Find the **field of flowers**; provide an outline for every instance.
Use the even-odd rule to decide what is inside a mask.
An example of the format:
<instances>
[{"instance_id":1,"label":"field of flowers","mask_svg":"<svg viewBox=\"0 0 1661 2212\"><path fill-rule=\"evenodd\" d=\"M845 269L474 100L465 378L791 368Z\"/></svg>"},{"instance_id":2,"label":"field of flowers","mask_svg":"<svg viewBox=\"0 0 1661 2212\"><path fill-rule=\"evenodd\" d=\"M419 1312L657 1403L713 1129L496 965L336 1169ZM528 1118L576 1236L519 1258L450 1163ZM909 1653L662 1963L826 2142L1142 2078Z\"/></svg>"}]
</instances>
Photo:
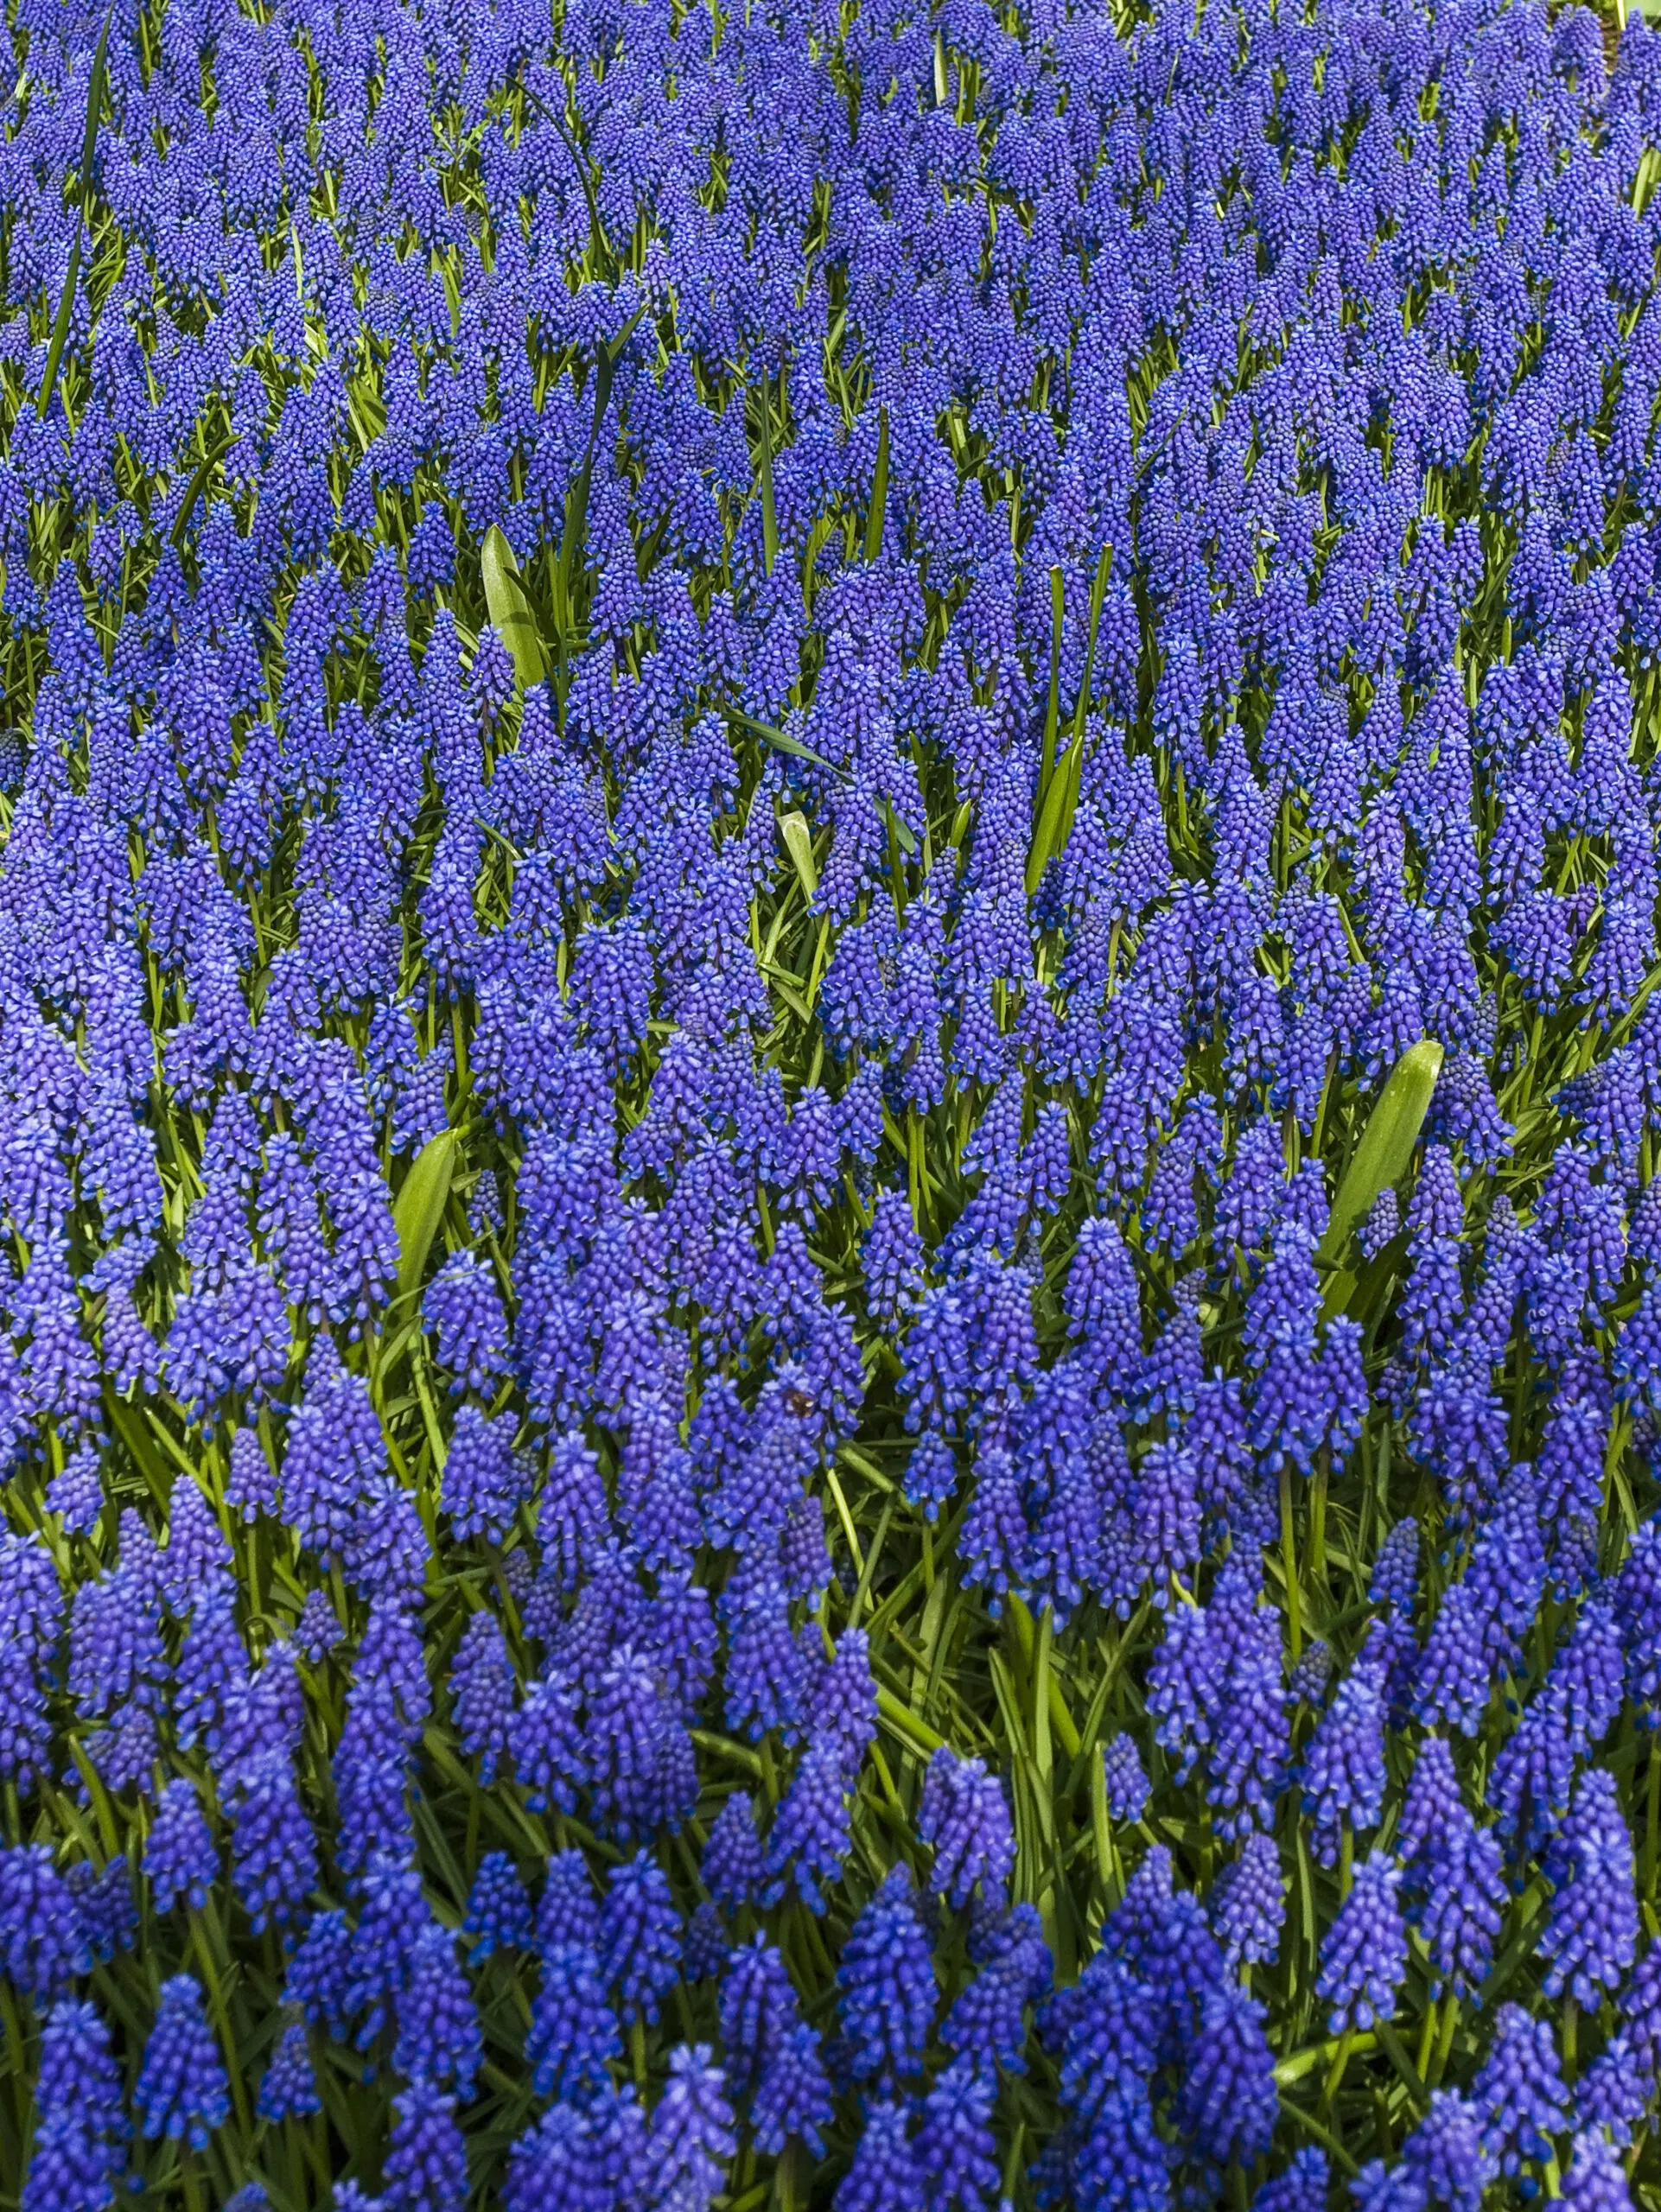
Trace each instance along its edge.
<instances>
[{"instance_id":1,"label":"field of flowers","mask_svg":"<svg viewBox=\"0 0 1661 2212\"><path fill-rule=\"evenodd\" d=\"M1528 0L13 0L0 163L0 2207L366 2212L1455 2212L1560 2196L1577 2212L1661 2209L1661 33Z\"/></svg>"}]
</instances>

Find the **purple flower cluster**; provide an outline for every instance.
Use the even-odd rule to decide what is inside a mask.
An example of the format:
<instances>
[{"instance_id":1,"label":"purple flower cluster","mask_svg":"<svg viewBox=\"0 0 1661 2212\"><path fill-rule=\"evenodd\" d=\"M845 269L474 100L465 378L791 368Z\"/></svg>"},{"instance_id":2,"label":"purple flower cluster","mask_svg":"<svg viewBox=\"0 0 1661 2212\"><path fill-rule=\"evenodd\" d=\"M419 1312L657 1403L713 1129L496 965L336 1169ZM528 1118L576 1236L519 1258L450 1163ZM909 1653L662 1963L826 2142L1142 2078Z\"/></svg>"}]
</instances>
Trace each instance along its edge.
<instances>
[{"instance_id":1,"label":"purple flower cluster","mask_svg":"<svg viewBox=\"0 0 1661 2212\"><path fill-rule=\"evenodd\" d=\"M17 0L0 175L0 1977L17 2124L0 2132L0 2191L33 2212L100 2212L126 2188L252 2205L699 2212L707 2204L1317 2212L1343 2170L1360 2212L1475 2212L1490 2187L1609 2212L1661 2190L1661 32L1567 0L1426 0L1362 15L1327 0L862 0L200 5Z\"/></svg>"}]
</instances>

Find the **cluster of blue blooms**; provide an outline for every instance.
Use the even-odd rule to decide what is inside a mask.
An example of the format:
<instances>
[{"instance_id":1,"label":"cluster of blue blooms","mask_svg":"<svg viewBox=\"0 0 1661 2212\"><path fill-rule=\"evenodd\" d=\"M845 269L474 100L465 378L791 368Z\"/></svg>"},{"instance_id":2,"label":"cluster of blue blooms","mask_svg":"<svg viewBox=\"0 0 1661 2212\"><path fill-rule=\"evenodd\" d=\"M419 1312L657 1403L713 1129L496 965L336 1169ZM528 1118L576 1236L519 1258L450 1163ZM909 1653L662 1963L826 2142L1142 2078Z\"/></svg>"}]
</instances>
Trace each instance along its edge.
<instances>
[{"instance_id":1,"label":"cluster of blue blooms","mask_svg":"<svg viewBox=\"0 0 1661 2212\"><path fill-rule=\"evenodd\" d=\"M1661 993L1660 33L1537 0L14 0L0 176L0 2196L29 2212L105 2212L129 2184L190 2211L580 2212L1462 2212L1544 2194L1582 2212L1661 2206ZM1435 1073L1416 1119L1376 1100L1406 1066Z\"/></svg>"}]
</instances>

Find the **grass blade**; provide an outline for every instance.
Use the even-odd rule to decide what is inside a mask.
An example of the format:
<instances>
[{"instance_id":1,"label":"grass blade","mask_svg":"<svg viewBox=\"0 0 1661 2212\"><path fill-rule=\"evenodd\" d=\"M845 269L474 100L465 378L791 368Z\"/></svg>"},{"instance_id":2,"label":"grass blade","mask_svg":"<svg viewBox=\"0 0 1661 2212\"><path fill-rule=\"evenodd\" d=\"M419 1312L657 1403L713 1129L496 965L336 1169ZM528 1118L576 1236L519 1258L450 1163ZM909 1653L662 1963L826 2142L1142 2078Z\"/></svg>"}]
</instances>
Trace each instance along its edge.
<instances>
[{"instance_id":1,"label":"grass blade","mask_svg":"<svg viewBox=\"0 0 1661 2212\"><path fill-rule=\"evenodd\" d=\"M1088 709L1101 617L1111 570L1112 546L1104 544L1099 556L1090 602L1085 667L1074 711L1073 726L1075 738L1082 736Z\"/></svg>"},{"instance_id":2,"label":"grass blade","mask_svg":"<svg viewBox=\"0 0 1661 2212\"><path fill-rule=\"evenodd\" d=\"M1052 706L1056 728L1046 716L1046 772L1041 778L1039 810L1027 868L1026 887L1028 898L1035 894L1049 861L1063 854L1069 838L1080 792L1084 735L1100 620L1111 562L1111 546L1104 546L1100 555L1091 596L1085 668L1072 719L1072 741L1058 765L1054 760L1054 739L1059 728L1059 705L1061 588L1060 571L1052 571L1053 626L1052 655Z\"/></svg>"},{"instance_id":3,"label":"grass blade","mask_svg":"<svg viewBox=\"0 0 1661 2212\"><path fill-rule=\"evenodd\" d=\"M1036 893L1049 861L1062 851L1076 805L1079 782L1077 766L1081 743L1075 739L1051 775L1042 798L1028 858L1025 887L1029 898Z\"/></svg>"},{"instance_id":4,"label":"grass blade","mask_svg":"<svg viewBox=\"0 0 1661 2212\"><path fill-rule=\"evenodd\" d=\"M603 267L614 267L614 258L603 222L589 163L562 118L540 98L529 83L523 67L517 81L519 92L554 129L570 156L585 200L590 220L592 242Z\"/></svg>"},{"instance_id":5,"label":"grass blade","mask_svg":"<svg viewBox=\"0 0 1661 2212\"><path fill-rule=\"evenodd\" d=\"M179 512L170 533L171 540L175 548L181 548L191 515L213 467L230 450L236 440L232 438L216 443L200 462L193 474Z\"/></svg>"}]
</instances>

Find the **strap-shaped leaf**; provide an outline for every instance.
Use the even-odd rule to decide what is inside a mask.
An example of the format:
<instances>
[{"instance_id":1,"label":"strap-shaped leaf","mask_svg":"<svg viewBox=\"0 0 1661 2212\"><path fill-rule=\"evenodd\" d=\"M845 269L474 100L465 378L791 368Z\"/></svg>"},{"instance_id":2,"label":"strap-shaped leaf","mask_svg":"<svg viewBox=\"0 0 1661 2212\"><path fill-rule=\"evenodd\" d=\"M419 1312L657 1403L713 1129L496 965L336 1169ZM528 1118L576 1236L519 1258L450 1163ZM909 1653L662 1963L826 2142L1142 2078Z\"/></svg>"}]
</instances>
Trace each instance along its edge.
<instances>
[{"instance_id":1,"label":"strap-shaped leaf","mask_svg":"<svg viewBox=\"0 0 1661 2212\"><path fill-rule=\"evenodd\" d=\"M1054 769L1059 728L1060 659L1065 617L1065 581L1063 569L1058 565L1051 568L1052 634L1049 683L1037 797L1041 817Z\"/></svg>"},{"instance_id":2,"label":"strap-shaped leaf","mask_svg":"<svg viewBox=\"0 0 1661 2212\"><path fill-rule=\"evenodd\" d=\"M628 341L647 310L644 301L614 339L601 347L596 359L594 378L594 408L590 431L581 470L568 493L563 531L557 558L557 598L562 607L568 603L570 589L579 571L595 456L616 371Z\"/></svg>"},{"instance_id":3,"label":"strap-shaped leaf","mask_svg":"<svg viewBox=\"0 0 1661 2212\"><path fill-rule=\"evenodd\" d=\"M511 545L498 525L492 524L483 542L481 563L487 605L491 620L510 652L520 687L527 689L544 677L545 665L538 629Z\"/></svg>"},{"instance_id":4,"label":"strap-shaped leaf","mask_svg":"<svg viewBox=\"0 0 1661 2212\"><path fill-rule=\"evenodd\" d=\"M875 563L880 556L884 529L889 474L889 427L886 404L879 410L878 446L874 474L871 503L867 518L863 549L866 563Z\"/></svg>"},{"instance_id":5,"label":"strap-shaped leaf","mask_svg":"<svg viewBox=\"0 0 1661 2212\"><path fill-rule=\"evenodd\" d=\"M918 849L916 837L894 806L892 799L885 796L882 804L890 834L901 852L908 858L914 857Z\"/></svg>"},{"instance_id":6,"label":"strap-shaped leaf","mask_svg":"<svg viewBox=\"0 0 1661 2212\"><path fill-rule=\"evenodd\" d=\"M1091 597L1085 669L1073 715L1072 742L1058 763L1053 757L1054 734L1047 716L1045 753L1047 773L1041 773L1037 815L1026 874L1027 895L1035 894L1050 860L1064 852L1072 830L1080 790L1084 734L1099 626L1111 560L1111 546L1103 547ZM1059 572L1052 572L1053 629L1052 707L1059 723L1059 674L1060 630L1060 583Z\"/></svg>"},{"instance_id":7,"label":"strap-shaped leaf","mask_svg":"<svg viewBox=\"0 0 1661 2212\"><path fill-rule=\"evenodd\" d=\"M237 440L232 438L215 442L194 473L170 534L175 547L182 547L191 515L213 467L229 451Z\"/></svg>"},{"instance_id":8,"label":"strap-shaped leaf","mask_svg":"<svg viewBox=\"0 0 1661 2212\"><path fill-rule=\"evenodd\" d=\"M780 549L772 467L773 451L768 377L764 373L760 385L760 449L757 464L759 492L761 504L764 566L770 576Z\"/></svg>"},{"instance_id":9,"label":"strap-shaped leaf","mask_svg":"<svg viewBox=\"0 0 1661 2212\"><path fill-rule=\"evenodd\" d=\"M418 1287L449 1198L455 1162L455 1133L445 1128L429 1141L409 1170L394 1208L394 1222L400 1249L398 1295L409 1295Z\"/></svg>"},{"instance_id":10,"label":"strap-shaped leaf","mask_svg":"<svg viewBox=\"0 0 1661 2212\"><path fill-rule=\"evenodd\" d=\"M812 849L812 834L805 817L799 810L785 813L780 819L780 834L805 895L811 899L817 889L818 874Z\"/></svg>"},{"instance_id":11,"label":"strap-shaped leaf","mask_svg":"<svg viewBox=\"0 0 1661 2212\"><path fill-rule=\"evenodd\" d=\"M1072 768L1077 743L1066 753L1050 777L1041 804L1028 864L1026 887L1028 897L1036 893L1050 859L1061 849L1060 827L1068 811L1068 792L1073 783Z\"/></svg>"},{"instance_id":12,"label":"strap-shaped leaf","mask_svg":"<svg viewBox=\"0 0 1661 2212\"><path fill-rule=\"evenodd\" d=\"M53 327L37 406L38 416L44 420L49 410L57 382L79 279L80 258L80 219L78 216L76 235L73 239Z\"/></svg>"},{"instance_id":13,"label":"strap-shaped leaf","mask_svg":"<svg viewBox=\"0 0 1661 2212\"><path fill-rule=\"evenodd\" d=\"M810 762L845 780L845 773L823 755L788 732L755 718L730 705L727 709L732 718L780 751Z\"/></svg>"},{"instance_id":14,"label":"strap-shaped leaf","mask_svg":"<svg viewBox=\"0 0 1661 2212\"><path fill-rule=\"evenodd\" d=\"M1384 1087L1334 1199L1318 1258L1329 1267L1340 1264L1352 1234L1383 1191L1394 1186L1405 1173L1423 1124L1444 1055L1441 1044L1424 1039L1402 1055Z\"/></svg>"},{"instance_id":15,"label":"strap-shaped leaf","mask_svg":"<svg viewBox=\"0 0 1661 2212\"><path fill-rule=\"evenodd\" d=\"M1085 668L1074 710L1073 724L1075 737L1082 735L1088 709L1102 613L1111 566L1112 546L1104 544L1099 556L1097 571L1092 584L1089 613Z\"/></svg>"},{"instance_id":16,"label":"strap-shaped leaf","mask_svg":"<svg viewBox=\"0 0 1661 2212\"><path fill-rule=\"evenodd\" d=\"M105 17L96 48L89 78L80 162L79 204L75 230L55 315L37 406L38 416L44 420L54 394L80 276L82 232L90 215L92 199L92 166L105 89L108 43L113 10Z\"/></svg>"},{"instance_id":17,"label":"strap-shaped leaf","mask_svg":"<svg viewBox=\"0 0 1661 2212\"><path fill-rule=\"evenodd\" d=\"M571 157L586 202L590 219L592 241L603 267L609 268L614 265L614 258L602 219L589 164L570 132L563 118L541 99L529 82L525 71L522 67L517 87L557 132Z\"/></svg>"},{"instance_id":18,"label":"strap-shaped leaf","mask_svg":"<svg viewBox=\"0 0 1661 2212\"><path fill-rule=\"evenodd\" d=\"M80 166L80 199L83 213L90 213L92 196L92 169L105 90L108 41L113 16L113 8L106 15L95 50L89 80Z\"/></svg>"}]
</instances>

